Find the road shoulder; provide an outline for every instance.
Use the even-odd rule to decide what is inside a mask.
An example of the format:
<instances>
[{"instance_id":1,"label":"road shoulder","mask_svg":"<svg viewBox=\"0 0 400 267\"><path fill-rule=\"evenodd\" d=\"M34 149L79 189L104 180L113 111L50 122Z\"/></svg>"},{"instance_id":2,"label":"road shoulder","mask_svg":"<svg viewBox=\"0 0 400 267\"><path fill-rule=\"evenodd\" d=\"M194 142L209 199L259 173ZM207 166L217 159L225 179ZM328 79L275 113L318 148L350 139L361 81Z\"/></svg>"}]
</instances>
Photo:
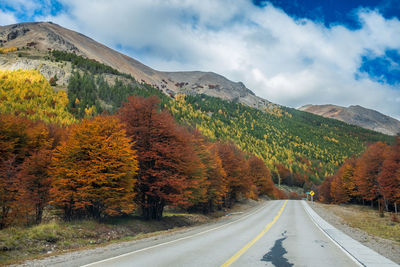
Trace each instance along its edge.
<instances>
[{"instance_id":1,"label":"road shoulder","mask_svg":"<svg viewBox=\"0 0 400 267\"><path fill-rule=\"evenodd\" d=\"M309 205L306 201L302 201L305 209L310 216L310 217L319 228L340 247L348 254L361 264L361 266L398 266L396 263L385 257L373 250L357 241L329 223L319 216L315 210L309 206L312 206L316 204Z\"/></svg>"}]
</instances>

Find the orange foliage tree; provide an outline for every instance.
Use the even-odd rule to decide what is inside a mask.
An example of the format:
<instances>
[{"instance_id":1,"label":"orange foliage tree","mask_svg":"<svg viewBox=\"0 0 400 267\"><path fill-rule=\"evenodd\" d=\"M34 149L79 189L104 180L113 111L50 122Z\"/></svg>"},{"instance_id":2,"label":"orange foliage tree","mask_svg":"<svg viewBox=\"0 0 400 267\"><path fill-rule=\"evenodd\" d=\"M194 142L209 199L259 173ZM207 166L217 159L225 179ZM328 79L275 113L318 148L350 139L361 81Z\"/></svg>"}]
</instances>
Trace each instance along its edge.
<instances>
[{"instance_id":1,"label":"orange foliage tree","mask_svg":"<svg viewBox=\"0 0 400 267\"><path fill-rule=\"evenodd\" d=\"M207 192L207 197L208 203L206 211L213 211L215 207L221 208L227 196L228 190L228 184L226 171L224 170L221 159L218 153L216 144L210 144L209 149L211 159L210 163L207 168L207 178L209 185Z\"/></svg>"},{"instance_id":2,"label":"orange foliage tree","mask_svg":"<svg viewBox=\"0 0 400 267\"><path fill-rule=\"evenodd\" d=\"M68 138L55 149L50 172L53 178L51 191L52 203L63 210L65 219L70 219L76 217L91 217L99 219L108 216L115 216L132 212L134 208L134 186L136 181L135 177L138 167L135 151L131 149L132 142L126 135L124 127L117 118L109 116L100 116L92 119L86 119L76 125L71 126Z\"/></svg>"},{"instance_id":3,"label":"orange foliage tree","mask_svg":"<svg viewBox=\"0 0 400 267\"><path fill-rule=\"evenodd\" d=\"M331 183L331 194L333 202L338 203L345 203L351 200L356 194L356 188L354 176L355 167L355 163L356 163L354 159L350 159L345 161L338 171L338 172L334 177Z\"/></svg>"}]
</instances>

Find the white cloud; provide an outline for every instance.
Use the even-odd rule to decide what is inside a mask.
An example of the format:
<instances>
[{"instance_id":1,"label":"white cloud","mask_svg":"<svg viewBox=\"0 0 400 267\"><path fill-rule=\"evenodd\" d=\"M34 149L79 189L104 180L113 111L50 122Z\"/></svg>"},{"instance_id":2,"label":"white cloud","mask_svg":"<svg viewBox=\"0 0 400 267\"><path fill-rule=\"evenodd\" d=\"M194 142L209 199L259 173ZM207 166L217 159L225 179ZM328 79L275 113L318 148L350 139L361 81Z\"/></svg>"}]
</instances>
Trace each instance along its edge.
<instances>
[{"instance_id":1,"label":"white cloud","mask_svg":"<svg viewBox=\"0 0 400 267\"><path fill-rule=\"evenodd\" d=\"M304 19L294 20L281 10L269 5L262 9L252 6L251 1L241 0L234 1L192 0L143 0L97 1L63 0L67 11L56 16L36 19L50 20L83 33L101 42L113 47L121 45L124 51L151 67L162 70L200 70L217 72L235 81L241 80L258 95L277 103L294 107L309 103L317 104L330 103L342 105L359 104L400 118L400 88L374 82L364 75L356 81L355 76L361 63L362 55L369 51L382 56L387 48L400 51L400 22L396 19L385 19L377 11L361 10L357 13L362 28L356 30L351 30L339 25L327 28L323 24Z\"/></svg>"},{"instance_id":2,"label":"white cloud","mask_svg":"<svg viewBox=\"0 0 400 267\"><path fill-rule=\"evenodd\" d=\"M3 25L7 25L16 23L17 21L14 15L10 12L5 12L1 10L0 11L0 26Z\"/></svg>"}]
</instances>

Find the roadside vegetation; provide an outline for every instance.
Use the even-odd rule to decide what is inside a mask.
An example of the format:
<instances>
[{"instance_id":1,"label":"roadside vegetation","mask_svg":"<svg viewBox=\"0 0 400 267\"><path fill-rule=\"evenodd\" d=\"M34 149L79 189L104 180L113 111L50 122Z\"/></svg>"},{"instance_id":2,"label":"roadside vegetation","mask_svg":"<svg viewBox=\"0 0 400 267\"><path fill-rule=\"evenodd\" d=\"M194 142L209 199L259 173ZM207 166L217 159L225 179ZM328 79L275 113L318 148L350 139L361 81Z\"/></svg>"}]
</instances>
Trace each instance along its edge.
<instances>
[{"instance_id":1,"label":"roadside vegetation","mask_svg":"<svg viewBox=\"0 0 400 267\"><path fill-rule=\"evenodd\" d=\"M372 207L377 206L382 218L384 215L383 210L389 211L390 210L395 212L394 217L395 222L398 210L398 206L400 202L400 138L398 137L395 143L390 146L381 142L378 142L368 147L360 157L348 159L340 168L334 176L328 177L325 180L320 186L318 192L318 197L322 202L329 203L355 203L364 204L368 203Z\"/></svg>"},{"instance_id":2,"label":"roadside vegetation","mask_svg":"<svg viewBox=\"0 0 400 267\"><path fill-rule=\"evenodd\" d=\"M389 212L384 212L384 217L379 216L379 211L370 207L357 205L351 204L353 205L323 205L322 207L331 212L337 216L341 218L344 223L354 228L357 228L373 236L377 236L386 239L392 240L396 242L400 245L400 221L393 221L392 218L393 214Z\"/></svg>"},{"instance_id":3,"label":"roadside vegetation","mask_svg":"<svg viewBox=\"0 0 400 267\"><path fill-rule=\"evenodd\" d=\"M4 229L0 231L0 265L6 264L19 263L27 259L39 258L44 255L55 255L62 252L83 249L93 248L100 245L105 245L114 242L136 240L182 229L182 227L191 226L209 221L210 217L198 214L189 214L181 211L179 214L167 213L165 217L161 220L156 220L148 221L139 216L132 216L124 218L115 218L100 222L93 220L76 220L69 222L57 221L53 221L30 227L15 226Z\"/></svg>"}]
</instances>

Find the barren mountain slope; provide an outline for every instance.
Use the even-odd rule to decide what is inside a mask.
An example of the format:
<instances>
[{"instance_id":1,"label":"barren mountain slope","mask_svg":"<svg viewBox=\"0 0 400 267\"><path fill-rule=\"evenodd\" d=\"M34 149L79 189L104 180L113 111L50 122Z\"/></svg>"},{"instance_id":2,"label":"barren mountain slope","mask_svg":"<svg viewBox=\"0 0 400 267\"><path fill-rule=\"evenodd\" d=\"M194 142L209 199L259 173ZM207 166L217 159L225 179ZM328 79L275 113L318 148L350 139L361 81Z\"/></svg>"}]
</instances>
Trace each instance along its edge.
<instances>
[{"instance_id":1,"label":"barren mountain slope","mask_svg":"<svg viewBox=\"0 0 400 267\"><path fill-rule=\"evenodd\" d=\"M306 111L318 115L339 120L351 124L390 135L400 135L400 121L371 109L368 109L357 105L355 106L344 107L333 105L306 105L299 108L299 110Z\"/></svg>"},{"instance_id":2,"label":"barren mountain slope","mask_svg":"<svg viewBox=\"0 0 400 267\"><path fill-rule=\"evenodd\" d=\"M237 101L252 107L263 108L270 106L270 102L261 98L256 96L240 82L233 82L220 75L209 72L163 72L157 71L143 64L138 61L107 47L79 33L72 31L50 22L39 22L37 23L23 23L5 26L0 26L0 43L5 47L24 47L28 46L42 51L46 51L50 49L60 50L75 53L93 59L110 66L121 72L131 74L134 78L140 82L145 82L158 88L169 94L183 93L192 94L202 93L228 100ZM12 66L22 66L27 63L18 62ZM3 61L2 68L6 68L10 65Z\"/></svg>"}]
</instances>

